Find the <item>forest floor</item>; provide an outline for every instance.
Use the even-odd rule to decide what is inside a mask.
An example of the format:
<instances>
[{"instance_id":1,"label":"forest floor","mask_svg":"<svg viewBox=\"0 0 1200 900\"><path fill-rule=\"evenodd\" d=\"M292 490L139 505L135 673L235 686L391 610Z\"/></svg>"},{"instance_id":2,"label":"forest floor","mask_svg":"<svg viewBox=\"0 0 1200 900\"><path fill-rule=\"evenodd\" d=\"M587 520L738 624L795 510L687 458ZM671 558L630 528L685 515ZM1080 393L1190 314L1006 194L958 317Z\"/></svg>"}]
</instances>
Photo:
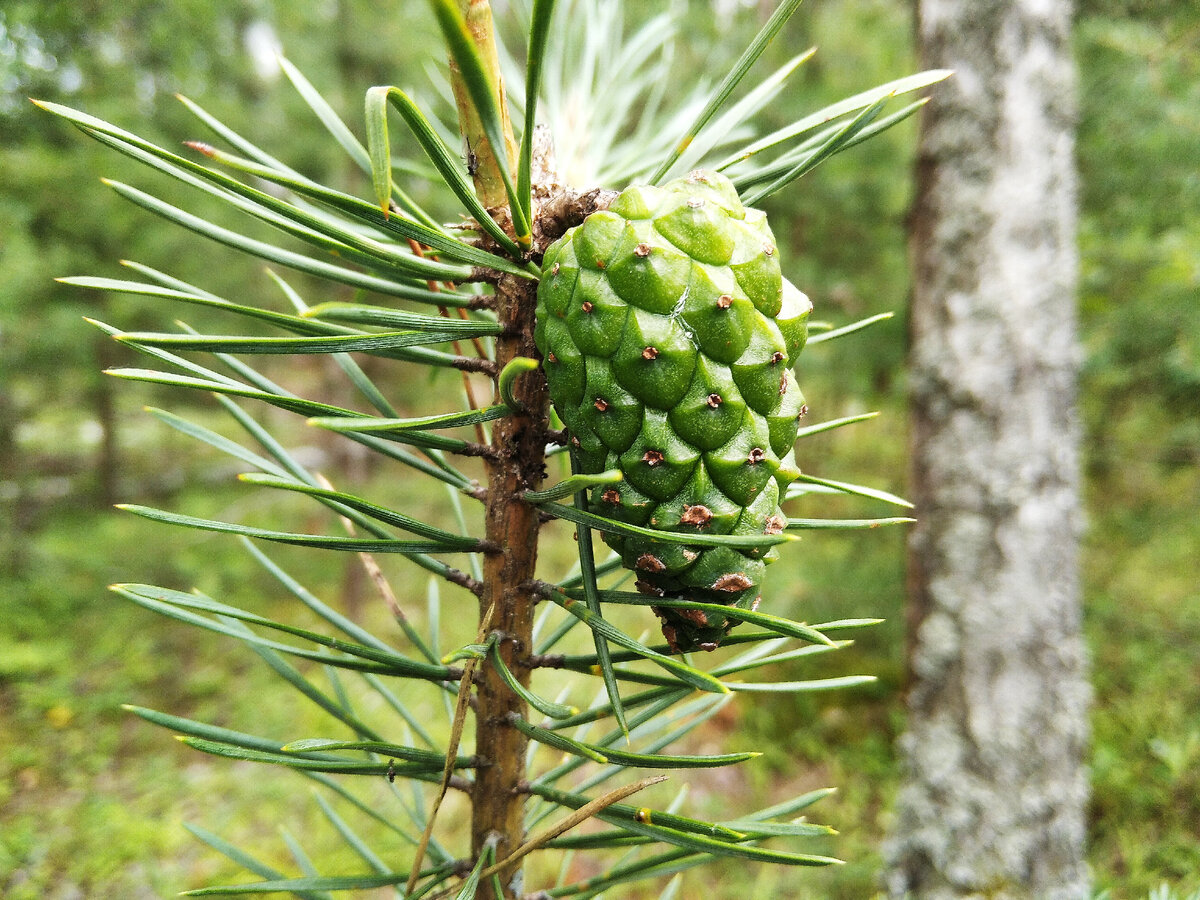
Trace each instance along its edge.
<instances>
[{"instance_id":1,"label":"forest floor","mask_svg":"<svg viewBox=\"0 0 1200 900\"><path fill-rule=\"evenodd\" d=\"M233 876L237 869L187 834L183 821L257 847L272 865L295 871L284 829L326 866L343 873L361 868L314 804L309 782L291 772L269 772L196 754L120 708L126 702L288 738L327 734L330 726L320 711L295 699L252 654L230 653L229 642L155 617L103 590L113 580L144 580L185 589L260 591L264 608L285 615L280 591L266 589L249 558L227 539L169 530L109 511L58 506L40 524L20 571L0 586L0 894L7 898L159 897ZM1196 472L1182 467L1166 481L1133 460L1092 491L1085 551L1086 621L1094 684L1090 860L1097 890L1114 898L1140 898L1166 883L1181 897L1200 888L1200 622L1200 599L1194 580ZM840 789L813 809L812 819L837 827L839 837L804 844L805 852L834 854L850 862L836 869L804 871L738 866L687 874L682 896L700 888L712 898L863 898L874 894L898 778L895 741L903 728L903 534L896 530L856 536L816 533L770 572L768 604L810 620L879 615L886 623L860 633L855 647L797 671L796 678L868 673L880 679L868 688L771 700L749 697L715 721L703 739L714 749L765 749L765 756L737 773L691 780L689 802L711 816L742 802L764 804L821 786ZM820 448L842 458L850 471L886 471L883 444L899 445L885 424L881 437ZM345 558L318 552L299 574L331 598L355 582ZM212 487L180 493L169 505L195 513L243 508L246 494ZM382 605L358 596L355 613L387 634Z\"/></svg>"}]
</instances>

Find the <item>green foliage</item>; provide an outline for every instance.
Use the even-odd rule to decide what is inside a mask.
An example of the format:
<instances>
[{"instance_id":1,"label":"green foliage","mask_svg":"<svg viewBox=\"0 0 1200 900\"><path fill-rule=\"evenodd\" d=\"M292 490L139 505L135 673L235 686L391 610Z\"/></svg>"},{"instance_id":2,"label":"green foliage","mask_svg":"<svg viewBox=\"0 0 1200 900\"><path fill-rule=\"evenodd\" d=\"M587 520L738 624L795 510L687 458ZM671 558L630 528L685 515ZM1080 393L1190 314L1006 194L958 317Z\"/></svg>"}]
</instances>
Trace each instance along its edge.
<instances>
[{"instance_id":1,"label":"green foliage","mask_svg":"<svg viewBox=\"0 0 1200 900\"><path fill-rule=\"evenodd\" d=\"M1082 162L1091 176L1083 182L1085 207L1094 213L1083 221L1083 312L1088 322L1089 355L1086 370L1088 427L1096 450L1092 462L1108 471L1119 465L1126 442L1116 431L1122 424L1154 414L1143 401L1148 393L1162 399L1173 420L1146 462L1167 469L1196 463L1200 453L1200 318L1194 314L1200 279L1195 263L1200 245L1200 232L1193 211L1200 207L1200 187L1195 176L1200 164L1199 66L1196 59L1198 18L1195 11L1166 7L1146 11L1132 21L1121 15L1122 4L1100 4L1100 11L1081 25L1079 40L1085 75L1080 143ZM1118 118L1110 114L1115 105L1126 112Z\"/></svg>"},{"instance_id":2,"label":"green foliage","mask_svg":"<svg viewBox=\"0 0 1200 900\"><path fill-rule=\"evenodd\" d=\"M1192 578L1200 461L1200 318L1197 313L1200 202L1199 17L1189 4L1099 2L1084 4L1077 40L1082 73L1082 112L1079 143L1084 209L1081 231L1083 259L1081 309L1087 353L1082 385L1088 445L1090 527L1084 553L1097 711L1094 716L1092 834L1098 884L1116 895L1186 896L1196 888L1200 846L1193 824L1200 819L1194 652L1200 637L1200 599ZM1173 894L1162 879L1181 889Z\"/></svg>"},{"instance_id":3,"label":"green foliage","mask_svg":"<svg viewBox=\"0 0 1200 900\"><path fill-rule=\"evenodd\" d=\"M490 18L439 0L432 7L453 61L455 94L467 147L492 148L482 171L453 157L430 117L399 88L370 89L365 149L295 66L284 67L306 105L343 152L370 175L378 205L311 179L190 100L183 105L237 154L192 141L196 159L61 103L36 101L86 135L188 189L181 198L106 180L127 201L193 233L298 273L298 284L269 272L293 313L245 301L247 284L222 291L134 262L140 280L71 276L73 286L165 300L212 315L214 329L176 322L177 332L122 331L95 319L92 324L162 367L111 369L122 379L213 394L240 430L233 439L184 416L157 414L177 431L258 470L241 481L322 505L347 534L331 534L332 521L299 532L135 504L124 509L160 523L240 536L257 561L316 618L312 625L262 614L233 592L118 583L115 594L179 622L240 642L299 694L328 715L337 738L255 733L151 709L132 707L136 715L178 732L189 747L217 757L295 769L397 831L417 852L397 860L336 813L328 816L341 838L374 871L334 875L292 836L283 836L300 874L292 878L244 845L196 828L201 839L264 881L201 889L197 895L285 891L301 897L404 883L403 897L439 893L514 895L512 883L493 890L489 876L512 878L517 863L593 817L611 828L584 837L564 836L559 847L626 850L606 886L667 874L721 858L821 867L837 859L778 845L830 832L795 818L819 793L719 822L684 815L657 792L639 808L619 802L660 782L656 777L613 789L605 783L637 768L709 768L744 763L759 754L667 751L717 710L731 692L805 693L863 684L862 677L744 682L741 674L801 657L791 641L835 650L848 644L830 637L872 622L846 618L812 626L776 615L668 597L656 601L670 616L677 605L758 627L739 636L710 671L674 656L680 646L650 646L629 633L625 607L646 605L644 597L619 590L625 577L591 558L588 528L637 534L646 546L685 538L539 499L524 517L538 529L538 513L577 523L579 573L536 581L504 514L540 482L547 442L563 444L515 381L532 378L533 284L544 247L571 223L545 224L533 246L532 154L525 150L514 180L499 73L491 68ZM764 143L733 152L729 165L762 199L854 142L893 94L888 89L801 119ZM394 645L328 604L248 539L306 548L357 552L391 608L406 640ZM245 400L297 415L409 470L386 502L339 489L286 445L289 431L250 418ZM664 175L686 153L715 148L730 128L738 129L769 91L759 91L712 120L794 9L782 4L696 115L667 125L673 148L656 167ZM474 220L451 228L447 209L430 215L392 175L421 168L416 158L394 160L386 122L389 103L398 111L440 180ZM396 416L385 368L406 362L463 372L467 409L445 389L432 394L433 415ZM398 555L433 574L424 628L410 623L411 590L393 592L373 558L377 553ZM312 355L335 361L356 400L342 405L297 394L293 369ZM473 848L455 853L442 844L435 822L448 788L471 797ZM404 487L422 475L443 483L454 515L452 525L410 513ZM781 541L785 521L766 535L687 535L688 543L749 550ZM553 25L551 3L534 6L534 51L563 59L567 44L542 41ZM470 373L487 375L504 402L479 409L472 396ZM562 872L552 882L558 895L595 894L597 885ZM512 239L488 218L502 180ZM871 494L870 489L812 478L796 496L815 490ZM355 288L354 305L306 302L339 286ZM476 699L473 755L459 753L471 695ZM493 630L493 622L528 623L534 600L543 601L533 632ZM382 778L410 821L398 823L379 796ZM440 696L446 717L435 726L415 705ZM397 300L441 306L440 319L396 308ZM771 450L783 455L797 435L794 423L781 440L771 431ZM479 603L479 624L463 633L462 605ZM594 654L569 652L579 632L589 633ZM501 811L523 795L524 827ZM473 525L479 501L486 502L486 532ZM475 441L437 432L473 426ZM527 66L528 85L537 86L541 57ZM228 211L195 206L194 190ZM556 673L557 700L547 695L546 670ZM430 807L420 783L441 785ZM904 86L909 91L945 76L935 73ZM803 343L789 318L788 348ZM574 471L580 470L578 445L567 445ZM553 824L534 835L525 830L545 818ZM598 675L605 693L588 701ZM591 46L594 61L615 48ZM777 90L794 64L768 83ZM574 761L552 765L563 751Z\"/></svg>"}]
</instances>

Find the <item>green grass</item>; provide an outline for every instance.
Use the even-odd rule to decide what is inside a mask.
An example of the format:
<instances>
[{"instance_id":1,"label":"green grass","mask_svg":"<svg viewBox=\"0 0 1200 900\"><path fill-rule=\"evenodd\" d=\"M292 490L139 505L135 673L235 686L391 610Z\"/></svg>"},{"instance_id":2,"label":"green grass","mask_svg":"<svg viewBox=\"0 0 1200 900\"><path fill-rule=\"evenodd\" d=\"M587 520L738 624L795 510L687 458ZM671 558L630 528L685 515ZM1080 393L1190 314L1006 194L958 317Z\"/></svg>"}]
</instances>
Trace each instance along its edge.
<instances>
[{"instance_id":1,"label":"green grass","mask_svg":"<svg viewBox=\"0 0 1200 900\"><path fill-rule=\"evenodd\" d=\"M1120 897L1128 886L1143 893L1163 881L1194 891L1200 883L1200 668L1200 591L1194 578L1197 537L1195 513L1200 496L1195 470L1144 471L1145 483L1130 474L1149 467L1131 456L1105 494L1093 489L1093 519L1084 553L1088 582L1088 631L1092 652L1095 701L1091 762L1094 783L1091 815L1094 854L1106 863L1097 869L1097 883Z\"/></svg>"}]
</instances>

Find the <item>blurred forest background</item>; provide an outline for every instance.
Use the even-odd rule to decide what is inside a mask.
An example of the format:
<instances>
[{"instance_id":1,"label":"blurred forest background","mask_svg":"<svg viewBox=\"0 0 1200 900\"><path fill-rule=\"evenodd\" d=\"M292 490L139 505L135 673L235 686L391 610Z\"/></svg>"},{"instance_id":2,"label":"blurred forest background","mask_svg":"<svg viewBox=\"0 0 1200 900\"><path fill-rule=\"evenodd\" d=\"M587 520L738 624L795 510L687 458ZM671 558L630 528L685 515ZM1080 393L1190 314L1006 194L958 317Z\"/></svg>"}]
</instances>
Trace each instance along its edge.
<instances>
[{"instance_id":1,"label":"blurred forest background","mask_svg":"<svg viewBox=\"0 0 1200 900\"><path fill-rule=\"evenodd\" d=\"M391 4L387 17L369 0L61 2L6 0L0 8L0 778L0 894L7 898L158 897L228 874L228 865L186 834L185 820L238 839L257 834L265 853L287 858L279 824L318 847L336 845L302 783L287 773L265 775L197 756L118 708L125 701L220 723L254 722L292 734L297 716L319 721L315 710L272 705L266 667L111 597L104 586L119 579L264 593L262 603L282 603L234 541L168 529L111 511L112 502L150 503L201 515L238 516L247 502L228 464L140 412L144 404L183 409L198 422L217 416L202 398L121 386L99 374L103 367L136 362L82 317L137 330L171 324L154 302L68 289L52 277L85 274L123 277L118 259L136 259L231 298L276 303L256 265L159 223L108 193L96 178L143 179L134 166L29 105L30 96L72 104L170 146L207 135L172 95L182 92L308 174L368 192L280 74L273 55L277 44L355 125L367 86L398 83L434 100L421 49L438 45L424 4ZM1089 858L1098 892L1136 898L1164 883L1181 895L1200 889L1200 523L1200 7L1190 0L1079 0L1075 40L1080 78L1082 400L1086 426L1085 614L1095 692ZM737 790L768 796L780 785L841 788L814 816L843 834L820 848L852 861L836 872L722 871L705 884L706 897L862 898L872 894L897 779L893 741L903 728L903 534L897 530L850 537L817 533L770 573L768 601L775 610L809 619L878 615L887 619L833 665L880 676L870 689L738 705L723 742L767 749L749 784L695 785L721 802ZM839 323L893 309L896 319L803 357L800 382L818 419L880 408L880 420L809 442L805 470L905 493L905 231L915 127L910 122L822 166L769 205L790 278L812 296L819 316ZM772 52L775 65L807 45L820 47L789 93L764 117L768 126L914 70L910 4L899 0L810 0ZM329 553L288 558L301 576L366 619L385 621L353 562ZM754 7L692 0L693 28L740 48L758 26ZM346 472L358 463L309 431L296 436L325 470ZM850 503L799 515L861 513ZM410 408L419 412L425 384L413 384ZM330 377L316 362L307 378Z\"/></svg>"}]
</instances>

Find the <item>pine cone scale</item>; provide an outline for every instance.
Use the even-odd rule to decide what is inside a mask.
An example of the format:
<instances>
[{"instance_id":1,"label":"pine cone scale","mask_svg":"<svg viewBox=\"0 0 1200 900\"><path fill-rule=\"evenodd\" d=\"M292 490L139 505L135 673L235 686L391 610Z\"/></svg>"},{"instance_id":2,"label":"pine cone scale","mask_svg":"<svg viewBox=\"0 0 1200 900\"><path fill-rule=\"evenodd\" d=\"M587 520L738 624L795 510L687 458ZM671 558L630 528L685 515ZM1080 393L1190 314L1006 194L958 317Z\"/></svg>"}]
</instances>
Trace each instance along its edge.
<instances>
[{"instance_id":1,"label":"pine cone scale","mask_svg":"<svg viewBox=\"0 0 1200 900\"><path fill-rule=\"evenodd\" d=\"M808 298L782 277L778 251L763 213L744 207L731 183L719 173L698 171L661 187L632 186L561 238L545 252L535 339L542 353L553 404L569 433L578 471L620 470L625 481L591 491L592 511L626 523L685 534L779 534L787 522L778 506L781 489L798 474L792 450L805 401L789 369L807 339ZM743 608L756 605L765 566L778 555L769 550L671 544L646 538L606 534L605 539L638 576L637 589L654 597ZM716 648L734 622L725 615L675 605L655 607L670 645L679 651Z\"/></svg>"}]
</instances>

